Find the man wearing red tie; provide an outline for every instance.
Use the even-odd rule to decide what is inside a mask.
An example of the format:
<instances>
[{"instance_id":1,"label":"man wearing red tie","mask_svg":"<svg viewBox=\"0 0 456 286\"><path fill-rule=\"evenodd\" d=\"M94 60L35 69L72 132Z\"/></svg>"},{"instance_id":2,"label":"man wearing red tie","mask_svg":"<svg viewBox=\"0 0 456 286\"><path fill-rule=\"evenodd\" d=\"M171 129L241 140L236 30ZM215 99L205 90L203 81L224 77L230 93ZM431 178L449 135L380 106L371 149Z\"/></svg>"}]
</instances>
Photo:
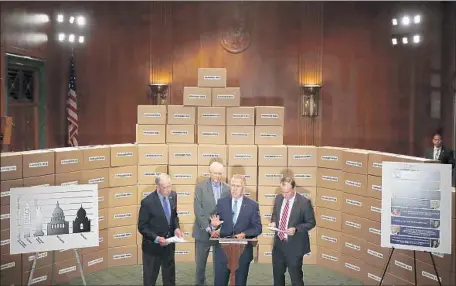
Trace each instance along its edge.
<instances>
[{"instance_id":1,"label":"man wearing red tie","mask_svg":"<svg viewBox=\"0 0 456 286\"><path fill-rule=\"evenodd\" d=\"M292 285L304 286L302 267L303 263L303 256L310 252L310 244L308 232L315 227L316 223L314 212L311 202L305 197L296 193L295 189L296 183L292 178L285 177L280 181L281 195L276 196L273 209L270 226L279 229L276 233L272 253L272 258L274 286L285 286L285 273L288 267L288 270Z\"/></svg>"}]
</instances>

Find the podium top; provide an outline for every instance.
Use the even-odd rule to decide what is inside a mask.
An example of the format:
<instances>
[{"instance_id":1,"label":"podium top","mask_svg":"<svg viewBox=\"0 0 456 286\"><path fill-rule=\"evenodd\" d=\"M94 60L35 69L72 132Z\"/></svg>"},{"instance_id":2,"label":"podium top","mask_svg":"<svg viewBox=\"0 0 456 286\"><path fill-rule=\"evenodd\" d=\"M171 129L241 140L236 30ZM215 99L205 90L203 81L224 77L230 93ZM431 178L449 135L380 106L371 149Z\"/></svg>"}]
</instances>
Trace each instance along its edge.
<instances>
[{"instance_id":1,"label":"podium top","mask_svg":"<svg viewBox=\"0 0 456 286\"><path fill-rule=\"evenodd\" d=\"M224 244L246 244L250 242L255 244L258 240L254 238L245 239L231 238L210 238L211 241L219 241L219 243Z\"/></svg>"}]
</instances>

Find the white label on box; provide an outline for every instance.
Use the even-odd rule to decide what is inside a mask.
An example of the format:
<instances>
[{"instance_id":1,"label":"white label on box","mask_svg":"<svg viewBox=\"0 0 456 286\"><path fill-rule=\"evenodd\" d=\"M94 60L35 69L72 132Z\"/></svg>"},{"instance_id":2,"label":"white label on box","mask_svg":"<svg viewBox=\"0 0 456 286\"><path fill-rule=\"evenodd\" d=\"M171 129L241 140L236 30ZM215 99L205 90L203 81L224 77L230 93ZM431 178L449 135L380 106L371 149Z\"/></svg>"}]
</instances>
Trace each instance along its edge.
<instances>
[{"instance_id":1,"label":"white label on box","mask_svg":"<svg viewBox=\"0 0 456 286\"><path fill-rule=\"evenodd\" d=\"M359 182L357 182L349 180L345 180L345 184L353 187L357 187L359 188L361 187L361 183Z\"/></svg>"},{"instance_id":2,"label":"white label on box","mask_svg":"<svg viewBox=\"0 0 456 286\"><path fill-rule=\"evenodd\" d=\"M361 247L360 249L360 246L356 245L351 243L345 242L345 247L353 249L353 250L360 251Z\"/></svg>"},{"instance_id":3,"label":"white label on box","mask_svg":"<svg viewBox=\"0 0 456 286\"><path fill-rule=\"evenodd\" d=\"M114 176L117 178L130 178L132 177L132 173L119 173Z\"/></svg>"},{"instance_id":4,"label":"white label on box","mask_svg":"<svg viewBox=\"0 0 456 286\"><path fill-rule=\"evenodd\" d=\"M337 202L337 197L325 196L321 196L321 199L325 201L333 202Z\"/></svg>"},{"instance_id":5,"label":"white label on box","mask_svg":"<svg viewBox=\"0 0 456 286\"><path fill-rule=\"evenodd\" d=\"M295 154L297 155L292 155L292 159L297 160L308 160L312 158L312 155L304 154Z\"/></svg>"},{"instance_id":6,"label":"white label on box","mask_svg":"<svg viewBox=\"0 0 456 286\"><path fill-rule=\"evenodd\" d=\"M220 116L220 114L214 113L206 113L202 114L202 117L205 118L219 118Z\"/></svg>"},{"instance_id":7,"label":"white label on box","mask_svg":"<svg viewBox=\"0 0 456 286\"><path fill-rule=\"evenodd\" d=\"M372 233L379 235L381 235L381 234L380 230L373 228L369 228L369 232Z\"/></svg>"},{"instance_id":8,"label":"white label on box","mask_svg":"<svg viewBox=\"0 0 456 286\"><path fill-rule=\"evenodd\" d=\"M204 78L202 79L207 80L221 80L221 76L213 75L206 75L202 77Z\"/></svg>"},{"instance_id":9,"label":"white label on box","mask_svg":"<svg viewBox=\"0 0 456 286\"><path fill-rule=\"evenodd\" d=\"M47 257L48 253L46 252L40 252L42 253L38 253L38 255L37 260ZM35 255L32 255L28 257L28 261L30 262L34 260L35 259Z\"/></svg>"},{"instance_id":10,"label":"white label on box","mask_svg":"<svg viewBox=\"0 0 456 286\"><path fill-rule=\"evenodd\" d=\"M428 272L427 272L423 270L422 272L422 276L433 280L436 281L437 281L437 276ZM439 277L439 280L442 281L442 279L443 278Z\"/></svg>"},{"instance_id":11,"label":"white label on box","mask_svg":"<svg viewBox=\"0 0 456 286\"><path fill-rule=\"evenodd\" d=\"M265 251L267 252L263 252L263 256L268 257L272 256L272 251Z\"/></svg>"},{"instance_id":12,"label":"white label on box","mask_svg":"<svg viewBox=\"0 0 456 286\"><path fill-rule=\"evenodd\" d=\"M48 161L44 161L42 162L35 162L29 163L29 168L36 168L45 167L49 166L49 165Z\"/></svg>"},{"instance_id":13,"label":"white label on box","mask_svg":"<svg viewBox=\"0 0 456 286\"><path fill-rule=\"evenodd\" d=\"M413 267L412 269L412 266L406 264L399 261L395 260L395 265L400 267L409 271L412 271Z\"/></svg>"},{"instance_id":14,"label":"white label on box","mask_svg":"<svg viewBox=\"0 0 456 286\"><path fill-rule=\"evenodd\" d=\"M103 221L104 220L104 216L99 216L99 221Z\"/></svg>"},{"instance_id":15,"label":"white label on box","mask_svg":"<svg viewBox=\"0 0 456 286\"><path fill-rule=\"evenodd\" d=\"M3 271L3 270L15 267L15 263L14 261L12 262L8 262L10 263L3 264L0 266L0 270Z\"/></svg>"},{"instance_id":16,"label":"white label on box","mask_svg":"<svg viewBox=\"0 0 456 286\"><path fill-rule=\"evenodd\" d=\"M106 159L106 157L104 156L90 156L89 158L88 156L88 160L89 162L98 161L105 161Z\"/></svg>"},{"instance_id":17,"label":"white label on box","mask_svg":"<svg viewBox=\"0 0 456 286\"><path fill-rule=\"evenodd\" d=\"M160 175L162 173L160 172L145 172L142 174L146 177L156 177Z\"/></svg>"},{"instance_id":18,"label":"white label on box","mask_svg":"<svg viewBox=\"0 0 456 286\"><path fill-rule=\"evenodd\" d=\"M179 215L182 215L187 216L191 214L190 211L177 211L178 216Z\"/></svg>"},{"instance_id":19,"label":"white label on box","mask_svg":"<svg viewBox=\"0 0 456 286\"><path fill-rule=\"evenodd\" d=\"M201 132L201 136L203 136L216 137L220 135L219 132Z\"/></svg>"},{"instance_id":20,"label":"white label on box","mask_svg":"<svg viewBox=\"0 0 456 286\"><path fill-rule=\"evenodd\" d=\"M145 153L145 158L150 159L156 158L160 158L163 157L163 154L159 154L147 153L146 155Z\"/></svg>"},{"instance_id":21,"label":"white label on box","mask_svg":"<svg viewBox=\"0 0 456 286\"><path fill-rule=\"evenodd\" d=\"M60 275L71 272L76 271L76 266L72 266L67 268L61 269L59 270L58 273Z\"/></svg>"},{"instance_id":22,"label":"white label on box","mask_svg":"<svg viewBox=\"0 0 456 286\"><path fill-rule=\"evenodd\" d=\"M203 172L199 174L203 177L210 177L210 173L208 172Z\"/></svg>"},{"instance_id":23,"label":"white label on box","mask_svg":"<svg viewBox=\"0 0 456 286\"><path fill-rule=\"evenodd\" d=\"M249 135L249 133L241 132L233 132L232 131L231 136L240 137L248 137Z\"/></svg>"},{"instance_id":24,"label":"white label on box","mask_svg":"<svg viewBox=\"0 0 456 286\"><path fill-rule=\"evenodd\" d=\"M272 214L263 214L263 217L266 218L271 218L272 216Z\"/></svg>"},{"instance_id":25,"label":"white label on box","mask_svg":"<svg viewBox=\"0 0 456 286\"><path fill-rule=\"evenodd\" d=\"M160 135L160 131L150 130L145 130L147 131L143 131L143 135L150 136L158 136Z\"/></svg>"},{"instance_id":26,"label":"white label on box","mask_svg":"<svg viewBox=\"0 0 456 286\"><path fill-rule=\"evenodd\" d=\"M104 201L104 196L99 196L98 199L99 203L100 202Z\"/></svg>"},{"instance_id":27,"label":"white label on box","mask_svg":"<svg viewBox=\"0 0 456 286\"><path fill-rule=\"evenodd\" d=\"M1 214L0 216L0 220L9 219L10 219L10 214L8 213L6 214Z\"/></svg>"},{"instance_id":28,"label":"white label on box","mask_svg":"<svg viewBox=\"0 0 456 286\"><path fill-rule=\"evenodd\" d=\"M188 99L197 99L195 100L202 99L206 99L207 97L207 95L201 94L190 94L189 96L188 94Z\"/></svg>"},{"instance_id":29,"label":"white label on box","mask_svg":"<svg viewBox=\"0 0 456 286\"><path fill-rule=\"evenodd\" d=\"M378 185L372 185L372 190L378 191L382 191L382 187Z\"/></svg>"},{"instance_id":30,"label":"white label on box","mask_svg":"<svg viewBox=\"0 0 456 286\"><path fill-rule=\"evenodd\" d=\"M270 238L275 236L275 232L266 232L268 233L264 232L263 231L262 236Z\"/></svg>"},{"instance_id":31,"label":"white label on box","mask_svg":"<svg viewBox=\"0 0 456 286\"><path fill-rule=\"evenodd\" d=\"M284 176L281 174L265 174L264 177L268 179L272 179L281 178Z\"/></svg>"},{"instance_id":32,"label":"white label on box","mask_svg":"<svg viewBox=\"0 0 456 286\"><path fill-rule=\"evenodd\" d=\"M371 211L374 212L381 213L381 208L376 207L372 206L371 207Z\"/></svg>"},{"instance_id":33,"label":"white label on box","mask_svg":"<svg viewBox=\"0 0 456 286\"><path fill-rule=\"evenodd\" d=\"M380 282L381 278L381 277L376 276L376 275L369 273L368 274L368 278L369 278L378 282Z\"/></svg>"},{"instance_id":34,"label":"white label on box","mask_svg":"<svg viewBox=\"0 0 456 286\"><path fill-rule=\"evenodd\" d=\"M269 199L273 199L278 195L276 194L264 194L263 197Z\"/></svg>"},{"instance_id":35,"label":"white label on box","mask_svg":"<svg viewBox=\"0 0 456 286\"><path fill-rule=\"evenodd\" d=\"M273 138L278 137L278 135L273 133L260 132L260 137Z\"/></svg>"},{"instance_id":36,"label":"white label on box","mask_svg":"<svg viewBox=\"0 0 456 286\"><path fill-rule=\"evenodd\" d=\"M338 182L339 178L338 177L323 175L321 178L326 181L337 182Z\"/></svg>"},{"instance_id":37,"label":"white label on box","mask_svg":"<svg viewBox=\"0 0 456 286\"><path fill-rule=\"evenodd\" d=\"M346 199L346 203L350 205L355 205L353 206L361 207L362 205L362 203L361 202L349 199Z\"/></svg>"},{"instance_id":38,"label":"white label on box","mask_svg":"<svg viewBox=\"0 0 456 286\"><path fill-rule=\"evenodd\" d=\"M124 254L118 254L113 256L113 258L114 260L127 259L132 257L132 254L130 253L126 253Z\"/></svg>"},{"instance_id":39,"label":"white label on box","mask_svg":"<svg viewBox=\"0 0 456 286\"><path fill-rule=\"evenodd\" d=\"M312 175L310 174L295 174L295 179L311 179L312 177Z\"/></svg>"},{"instance_id":40,"label":"white label on box","mask_svg":"<svg viewBox=\"0 0 456 286\"><path fill-rule=\"evenodd\" d=\"M143 198L144 198L151 194L153 192L143 192Z\"/></svg>"},{"instance_id":41,"label":"white label on box","mask_svg":"<svg viewBox=\"0 0 456 286\"><path fill-rule=\"evenodd\" d=\"M118 157L131 157L133 156L133 152L119 152L115 155Z\"/></svg>"},{"instance_id":42,"label":"white label on box","mask_svg":"<svg viewBox=\"0 0 456 286\"><path fill-rule=\"evenodd\" d=\"M172 130L170 133L173 135L188 135L189 133L188 131L182 130L183 131L179 130Z\"/></svg>"},{"instance_id":43,"label":"white label on box","mask_svg":"<svg viewBox=\"0 0 456 286\"><path fill-rule=\"evenodd\" d=\"M177 192L175 193L179 196L187 196L187 197L191 195L190 192Z\"/></svg>"},{"instance_id":44,"label":"white label on box","mask_svg":"<svg viewBox=\"0 0 456 286\"><path fill-rule=\"evenodd\" d=\"M251 176L247 174L241 174L241 175L244 179L248 179L252 177Z\"/></svg>"},{"instance_id":45,"label":"white label on box","mask_svg":"<svg viewBox=\"0 0 456 286\"><path fill-rule=\"evenodd\" d=\"M350 161L346 161L346 165L354 167L357 167L362 168L362 162Z\"/></svg>"},{"instance_id":46,"label":"white label on box","mask_svg":"<svg viewBox=\"0 0 456 286\"><path fill-rule=\"evenodd\" d=\"M187 119L191 118L191 115L189 114L179 113L175 113L174 115L173 113L173 118L178 119Z\"/></svg>"},{"instance_id":47,"label":"white label on box","mask_svg":"<svg viewBox=\"0 0 456 286\"><path fill-rule=\"evenodd\" d=\"M161 118L161 113L151 113L147 112L149 113L143 113L143 117L152 118Z\"/></svg>"},{"instance_id":48,"label":"white label on box","mask_svg":"<svg viewBox=\"0 0 456 286\"><path fill-rule=\"evenodd\" d=\"M347 226L359 229L361 228L361 224L349 221L345 221L345 225L347 225Z\"/></svg>"},{"instance_id":49,"label":"white label on box","mask_svg":"<svg viewBox=\"0 0 456 286\"><path fill-rule=\"evenodd\" d=\"M380 253L372 250L370 248L369 250L368 248L367 253L373 256L377 257L381 259L383 258L383 254Z\"/></svg>"},{"instance_id":50,"label":"white label on box","mask_svg":"<svg viewBox=\"0 0 456 286\"><path fill-rule=\"evenodd\" d=\"M275 113L271 114L261 114L260 117L264 119L275 119L279 118L279 114Z\"/></svg>"},{"instance_id":51,"label":"white label on box","mask_svg":"<svg viewBox=\"0 0 456 286\"><path fill-rule=\"evenodd\" d=\"M202 156L204 158L220 158L221 156L220 154L214 153L203 153Z\"/></svg>"},{"instance_id":52,"label":"white label on box","mask_svg":"<svg viewBox=\"0 0 456 286\"><path fill-rule=\"evenodd\" d=\"M132 213L125 213L121 214L116 214L112 217L115 219L123 219L130 218L132 217Z\"/></svg>"},{"instance_id":53,"label":"white label on box","mask_svg":"<svg viewBox=\"0 0 456 286\"><path fill-rule=\"evenodd\" d=\"M61 165L74 164L76 164L80 161L77 159L63 159L65 160L61 160Z\"/></svg>"},{"instance_id":54,"label":"white label on box","mask_svg":"<svg viewBox=\"0 0 456 286\"><path fill-rule=\"evenodd\" d=\"M61 183L61 186L76 185L80 183L77 181L71 181L67 182Z\"/></svg>"},{"instance_id":55,"label":"white label on box","mask_svg":"<svg viewBox=\"0 0 456 286\"><path fill-rule=\"evenodd\" d=\"M42 275L44 276L37 277L32 279L30 282L31 285L34 284L45 281L47 281L48 277L47 275Z\"/></svg>"},{"instance_id":56,"label":"white label on box","mask_svg":"<svg viewBox=\"0 0 456 286\"><path fill-rule=\"evenodd\" d=\"M334 243L337 243L338 239L337 241L337 238L330 237L328 236L323 235L322 234L321 239L324 240Z\"/></svg>"},{"instance_id":57,"label":"white label on box","mask_svg":"<svg viewBox=\"0 0 456 286\"><path fill-rule=\"evenodd\" d=\"M377 162L373 162L373 167L376 168L382 168L382 163L380 162L381 163Z\"/></svg>"},{"instance_id":58,"label":"white label on box","mask_svg":"<svg viewBox=\"0 0 456 286\"><path fill-rule=\"evenodd\" d=\"M336 222L336 217L333 217L325 215L321 215L321 217L320 215L321 219L328 221L335 222Z\"/></svg>"},{"instance_id":59,"label":"white label on box","mask_svg":"<svg viewBox=\"0 0 456 286\"><path fill-rule=\"evenodd\" d=\"M190 254L190 251L179 250L175 250L175 254L178 255L186 255Z\"/></svg>"},{"instance_id":60,"label":"white label on box","mask_svg":"<svg viewBox=\"0 0 456 286\"><path fill-rule=\"evenodd\" d=\"M130 192L125 192L123 193L119 193L115 194L115 198L118 199L126 198L131 197L132 197L133 194Z\"/></svg>"},{"instance_id":61,"label":"white label on box","mask_svg":"<svg viewBox=\"0 0 456 286\"><path fill-rule=\"evenodd\" d=\"M250 118L250 114L233 114L232 117L234 119L248 119Z\"/></svg>"},{"instance_id":62,"label":"white label on box","mask_svg":"<svg viewBox=\"0 0 456 286\"><path fill-rule=\"evenodd\" d=\"M10 239L8 239L0 241L0 246L9 245L10 243Z\"/></svg>"},{"instance_id":63,"label":"white label on box","mask_svg":"<svg viewBox=\"0 0 456 286\"><path fill-rule=\"evenodd\" d=\"M330 255L324 254L322 254L321 257L328 260L335 261L337 262L338 260L338 258Z\"/></svg>"},{"instance_id":64,"label":"white label on box","mask_svg":"<svg viewBox=\"0 0 456 286\"><path fill-rule=\"evenodd\" d=\"M233 157L236 159L251 159L254 157L250 154L235 154Z\"/></svg>"},{"instance_id":65,"label":"white label on box","mask_svg":"<svg viewBox=\"0 0 456 286\"><path fill-rule=\"evenodd\" d=\"M87 265L88 266L92 266L96 264L102 263L104 261L103 257L100 257L100 258L93 260L89 261Z\"/></svg>"},{"instance_id":66,"label":"white label on box","mask_svg":"<svg viewBox=\"0 0 456 286\"><path fill-rule=\"evenodd\" d=\"M103 237L99 237L99 243L102 243L104 241Z\"/></svg>"},{"instance_id":67,"label":"white label on box","mask_svg":"<svg viewBox=\"0 0 456 286\"><path fill-rule=\"evenodd\" d=\"M4 173L2 172L7 172L16 171L17 169L18 168L14 165L12 166L5 166L1 167L1 172Z\"/></svg>"},{"instance_id":68,"label":"white label on box","mask_svg":"<svg viewBox=\"0 0 456 286\"><path fill-rule=\"evenodd\" d=\"M193 177L192 174L176 174L175 173L174 178L179 179L191 179Z\"/></svg>"},{"instance_id":69,"label":"white label on box","mask_svg":"<svg viewBox=\"0 0 456 286\"><path fill-rule=\"evenodd\" d=\"M174 157L181 158L188 158L192 157L192 153L173 153Z\"/></svg>"},{"instance_id":70,"label":"white label on box","mask_svg":"<svg viewBox=\"0 0 456 286\"><path fill-rule=\"evenodd\" d=\"M115 239L123 239L128 238L132 236L132 233L130 232L127 232L123 233L116 234L112 237Z\"/></svg>"},{"instance_id":71,"label":"white label on box","mask_svg":"<svg viewBox=\"0 0 456 286\"><path fill-rule=\"evenodd\" d=\"M265 154L264 157L266 159L281 159L282 157L282 155L278 154Z\"/></svg>"},{"instance_id":72,"label":"white label on box","mask_svg":"<svg viewBox=\"0 0 456 286\"><path fill-rule=\"evenodd\" d=\"M338 161L338 157L336 156L321 156L321 159L327 161Z\"/></svg>"},{"instance_id":73,"label":"white label on box","mask_svg":"<svg viewBox=\"0 0 456 286\"><path fill-rule=\"evenodd\" d=\"M235 97L235 95L224 94L220 94L215 97L220 100L220 99L223 100L233 100Z\"/></svg>"},{"instance_id":74,"label":"white label on box","mask_svg":"<svg viewBox=\"0 0 456 286\"><path fill-rule=\"evenodd\" d=\"M11 191L10 193L10 191L5 191L0 193L0 197L5 197L10 196Z\"/></svg>"},{"instance_id":75,"label":"white label on box","mask_svg":"<svg viewBox=\"0 0 456 286\"><path fill-rule=\"evenodd\" d=\"M103 177L99 177L97 178L89 179L88 182L90 184L96 184L105 182L105 178Z\"/></svg>"},{"instance_id":76,"label":"white label on box","mask_svg":"<svg viewBox=\"0 0 456 286\"><path fill-rule=\"evenodd\" d=\"M356 271L360 271L360 267L353 265L349 263L345 263L345 267Z\"/></svg>"}]
</instances>

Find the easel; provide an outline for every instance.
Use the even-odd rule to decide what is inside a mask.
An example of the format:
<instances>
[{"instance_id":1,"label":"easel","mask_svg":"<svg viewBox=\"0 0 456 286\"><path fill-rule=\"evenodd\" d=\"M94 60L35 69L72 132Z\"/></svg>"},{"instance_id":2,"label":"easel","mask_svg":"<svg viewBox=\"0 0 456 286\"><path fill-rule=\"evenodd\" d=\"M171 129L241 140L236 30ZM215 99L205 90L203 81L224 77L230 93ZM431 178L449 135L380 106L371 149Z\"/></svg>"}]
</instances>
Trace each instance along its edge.
<instances>
[{"instance_id":1,"label":"easel","mask_svg":"<svg viewBox=\"0 0 456 286\"><path fill-rule=\"evenodd\" d=\"M392 248L392 250L390 254L387 262L382 274L382 276L379 283L379 286L381 286L385 276L387 270L390 263L391 258L394 252L395 248ZM431 252L428 252L431 258L432 263L439 285L442 286L439 274L438 273L433 256ZM416 286L417 284L417 279L416 260L416 252L414 249L413 254L414 266L414 285Z\"/></svg>"},{"instance_id":2,"label":"easel","mask_svg":"<svg viewBox=\"0 0 456 286\"><path fill-rule=\"evenodd\" d=\"M82 279L83 285L86 286L86 283L85 278L83 272L82 264L81 264L79 255L77 249L74 249L75 257L77 261L77 266L78 264L80 274ZM28 281L27 285L30 286L32 281L33 277L36 267L36 263L38 255L38 252L37 252L34 257L34 258ZM53 274L52 272L51 276L51 280L52 280ZM51 265L54 265L54 257L53 260L53 264Z\"/></svg>"}]
</instances>

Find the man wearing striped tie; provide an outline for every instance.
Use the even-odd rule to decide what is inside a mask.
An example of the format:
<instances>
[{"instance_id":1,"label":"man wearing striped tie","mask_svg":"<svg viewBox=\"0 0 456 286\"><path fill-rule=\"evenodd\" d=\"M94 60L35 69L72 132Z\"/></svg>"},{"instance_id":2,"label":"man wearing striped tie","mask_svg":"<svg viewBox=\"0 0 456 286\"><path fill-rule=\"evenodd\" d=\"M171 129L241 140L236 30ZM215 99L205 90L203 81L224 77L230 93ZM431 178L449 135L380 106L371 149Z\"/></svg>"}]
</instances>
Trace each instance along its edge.
<instances>
[{"instance_id":1,"label":"man wearing striped tie","mask_svg":"<svg viewBox=\"0 0 456 286\"><path fill-rule=\"evenodd\" d=\"M285 177L280 181L281 195L276 196L272 214L270 227L278 228L274 239L274 243L272 253L273 277L275 286L285 286L285 274L287 267L292 285L304 285L302 268L303 262L303 256L310 252L310 244L308 232L315 227L316 223L314 212L311 202L305 197L296 193L295 189L296 183L292 178Z\"/></svg>"}]
</instances>

